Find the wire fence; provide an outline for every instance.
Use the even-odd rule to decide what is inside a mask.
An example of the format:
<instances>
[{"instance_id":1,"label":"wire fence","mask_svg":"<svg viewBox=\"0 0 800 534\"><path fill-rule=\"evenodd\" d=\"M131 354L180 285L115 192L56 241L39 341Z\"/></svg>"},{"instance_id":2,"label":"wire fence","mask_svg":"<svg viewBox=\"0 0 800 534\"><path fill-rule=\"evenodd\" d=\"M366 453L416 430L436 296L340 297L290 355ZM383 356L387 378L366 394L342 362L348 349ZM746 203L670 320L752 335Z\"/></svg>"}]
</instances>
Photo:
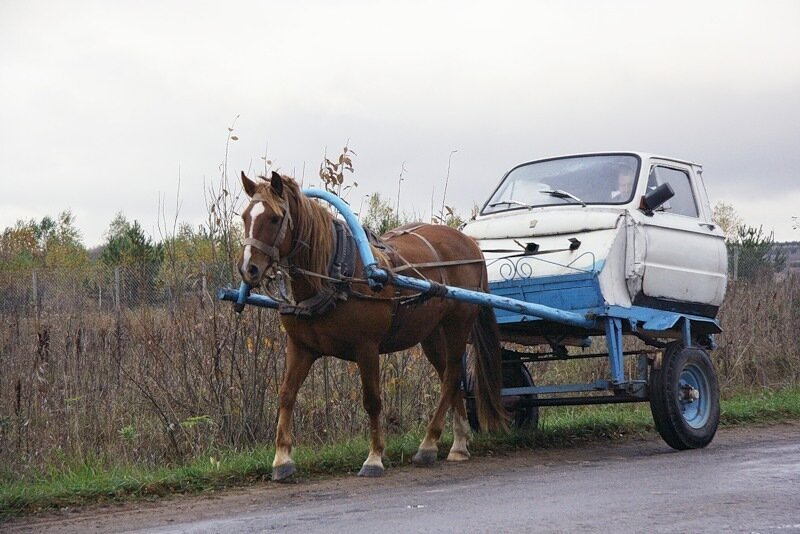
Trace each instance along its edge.
<instances>
[{"instance_id":1,"label":"wire fence","mask_svg":"<svg viewBox=\"0 0 800 534\"><path fill-rule=\"evenodd\" d=\"M44 311L50 313L91 312L112 312L145 306L174 307L187 298L194 298L213 293L217 287L237 283L230 277L230 270L226 265L199 263L195 268L182 270L179 275L165 273L163 266L159 264L149 264L109 267L101 266L79 269L60 268L13 271L0 271L0 292L4 296L0 302L0 313L13 313L31 316Z\"/></svg>"},{"instance_id":2,"label":"wire fence","mask_svg":"<svg viewBox=\"0 0 800 534\"><path fill-rule=\"evenodd\" d=\"M187 299L205 297L210 298L219 286L237 286L238 282L230 265L200 262L195 265L179 269L167 268L162 264L148 264L108 267L100 265L79 269L68 268L0 271L0 313L33 316L43 311L48 313L93 312L114 312L148 306L174 309ZM734 245L728 249L728 279L733 283L767 277L783 278L793 274L800 274L800 243L786 243L769 249L754 252Z\"/></svg>"},{"instance_id":3,"label":"wire fence","mask_svg":"<svg viewBox=\"0 0 800 534\"><path fill-rule=\"evenodd\" d=\"M767 244L758 246L743 246L739 244L728 244L728 277L731 282L750 281L772 277L778 279L784 279L789 276L800 275L800 242Z\"/></svg>"}]
</instances>

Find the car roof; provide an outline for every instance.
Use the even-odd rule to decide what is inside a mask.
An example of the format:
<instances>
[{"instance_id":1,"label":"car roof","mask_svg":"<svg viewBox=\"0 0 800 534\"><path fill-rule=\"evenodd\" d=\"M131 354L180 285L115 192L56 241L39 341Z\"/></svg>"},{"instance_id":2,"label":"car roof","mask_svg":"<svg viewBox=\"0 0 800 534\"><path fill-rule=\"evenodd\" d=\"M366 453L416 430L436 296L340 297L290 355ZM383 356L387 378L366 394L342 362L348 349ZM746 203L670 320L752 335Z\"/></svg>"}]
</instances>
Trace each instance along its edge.
<instances>
[{"instance_id":1,"label":"car roof","mask_svg":"<svg viewBox=\"0 0 800 534\"><path fill-rule=\"evenodd\" d=\"M647 152L632 150L612 150L608 151L598 151L574 153L548 156L531 160L525 163L532 163L542 161L572 157L607 155L612 155L629 154L639 156L642 160L651 159L657 159L671 161L678 163L695 166L702 168L701 164L688 160L668 156L664 156Z\"/></svg>"}]
</instances>

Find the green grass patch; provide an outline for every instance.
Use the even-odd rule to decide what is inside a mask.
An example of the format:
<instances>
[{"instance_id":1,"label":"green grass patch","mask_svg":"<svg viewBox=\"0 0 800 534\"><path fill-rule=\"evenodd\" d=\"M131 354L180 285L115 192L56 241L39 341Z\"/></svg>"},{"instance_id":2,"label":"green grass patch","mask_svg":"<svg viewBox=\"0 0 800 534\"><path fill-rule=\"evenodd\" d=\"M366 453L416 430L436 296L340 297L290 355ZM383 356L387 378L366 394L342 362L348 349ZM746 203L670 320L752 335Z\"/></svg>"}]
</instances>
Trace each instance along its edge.
<instances>
[{"instance_id":1,"label":"green grass patch","mask_svg":"<svg viewBox=\"0 0 800 534\"><path fill-rule=\"evenodd\" d=\"M743 392L722 400L721 425L731 425L749 423L780 422L789 419L800 418L800 389L784 389L775 391L769 390L764 390L752 392Z\"/></svg>"},{"instance_id":2,"label":"green grass patch","mask_svg":"<svg viewBox=\"0 0 800 534\"><path fill-rule=\"evenodd\" d=\"M21 480L0 482L0 520L41 510L96 503L155 497L173 493L201 492L245 484L270 477L274 448L264 446L245 451L230 451L208 455L179 467L147 468L136 466L110 466L98 460L85 460L64 468ZM473 454L480 455L531 447L547 448L573 446L581 443L623 439L633 436L654 436L654 426L647 404L549 408L542 408L538 431L503 435L476 435L469 446ZM775 391L740 392L722 401L722 425L776 422L800 418L800 388ZM318 448L298 446L293 455L301 477L354 473L358 471L368 452L368 441L362 437ZM387 438L386 467L409 464L423 435L423 428ZM453 437L447 433L442 439L440 456L445 458Z\"/></svg>"}]
</instances>

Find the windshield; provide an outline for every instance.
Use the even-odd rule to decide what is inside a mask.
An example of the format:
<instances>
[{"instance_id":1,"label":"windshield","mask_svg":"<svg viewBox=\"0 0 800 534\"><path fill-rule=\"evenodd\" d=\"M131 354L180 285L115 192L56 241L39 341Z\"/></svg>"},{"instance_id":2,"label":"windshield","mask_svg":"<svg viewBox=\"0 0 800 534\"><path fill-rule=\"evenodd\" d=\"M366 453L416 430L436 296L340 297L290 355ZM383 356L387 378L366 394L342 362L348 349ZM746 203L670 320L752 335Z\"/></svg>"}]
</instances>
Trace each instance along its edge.
<instances>
[{"instance_id":1,"label":"windshield","mask_svg":"<svg viewBox=\"0 0 800 534\"><path fill-rule=\"evenodd\" d=\"M569 157L530 163L519 166L510 171L482 210L484 214L536 206L578 204L623 204L632 200L639 168L639 158L632 155L615 154Z\"/></svg>"}]
</instances>

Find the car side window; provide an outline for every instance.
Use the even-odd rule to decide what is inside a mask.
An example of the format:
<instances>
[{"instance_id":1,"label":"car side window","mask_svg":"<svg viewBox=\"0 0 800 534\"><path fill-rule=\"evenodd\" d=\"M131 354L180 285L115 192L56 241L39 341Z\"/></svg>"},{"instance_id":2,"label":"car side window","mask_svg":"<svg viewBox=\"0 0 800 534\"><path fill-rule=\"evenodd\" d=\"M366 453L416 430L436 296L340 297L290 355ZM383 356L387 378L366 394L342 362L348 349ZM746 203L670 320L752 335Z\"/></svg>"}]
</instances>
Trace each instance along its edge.
<instances>
[{"instance_id":1,"label":"car side window","mask_svg":"<svg viewBox=\"0 0 800 534\"><path fill-rule=\"evenodd\" d=\"M664 206L665 211L675 214L694 217L698 217L699 213L692 189L690 179L687 173L684 171L668 167L658 166L653 166L648 179L648 191L664 183L669 183L675 194Z\"/></svg>"}]
</instances>

